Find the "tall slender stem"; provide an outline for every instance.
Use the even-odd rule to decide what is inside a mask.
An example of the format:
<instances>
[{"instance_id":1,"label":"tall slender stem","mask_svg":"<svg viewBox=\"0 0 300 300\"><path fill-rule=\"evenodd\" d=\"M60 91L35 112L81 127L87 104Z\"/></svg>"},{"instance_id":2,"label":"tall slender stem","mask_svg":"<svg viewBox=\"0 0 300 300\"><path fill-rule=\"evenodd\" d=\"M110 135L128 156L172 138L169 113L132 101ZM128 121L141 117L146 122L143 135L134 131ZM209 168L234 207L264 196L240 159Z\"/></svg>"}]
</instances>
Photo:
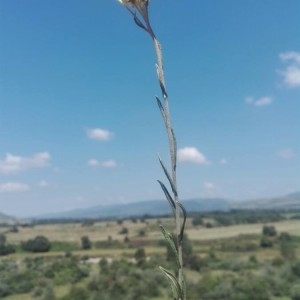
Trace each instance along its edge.
<instances>
[{"instance_id":1,"label":"tall slender stem","mask_svg":"<svg viewBox=\"0 0 300 300\"><path fill-rule=\"evenodd\" d=\"M177 184L176 165L176 149L174 133L171 124L170 110L169 107L168 95L166 91L166 87L164 74L162 52L161 45L154 35L152 37L156 53L157 61L157 74L158 78L161 88L164 101L165 123L169 144L170 157L172 173L172 179L174 188L173 192L175 203L175 215L177 243L178 254L179 258L180 267L178 271L178 281L182 289L183 287L183 271L182 244L179 238L180 233L181 229L181 223L179 201Z\"/></svg>"},{"instance_id":2,"label":"tall slender stem","mask_svg":"<svg viewBox=\"0 0 300 300\"><path fill-rule=\"evenodd\" d=\"M169 151L171 166L171 176L169 173L161 162L163 168L171 186L173 198L169 193L166 187L161 183L163 189L169 202L174 210L176 227L176 239L170 238L171 234L163 229L164 236L169 242L177 257L178 269L177 279L168 270L162 269L171 281L177 292L176 300L185 300L186 296L185 293L183 271L183 253L182 248L183 234L186 217L186 213L184 208L180 203L178 195L176 172L177 158L177 148L175 135L171 123L168 95L166 90L166 86L163 65L162 48L151 27L148 12L149 0L119 0L126 8L133 17L136 24L150 35L154 45L157 60L156 67L157 75L163 98L163 103L157 98L164 121L167 133L169 146ZM181 209L183 213L183 221L182 223L180 211Z\"/></svg>"}]
</instances>

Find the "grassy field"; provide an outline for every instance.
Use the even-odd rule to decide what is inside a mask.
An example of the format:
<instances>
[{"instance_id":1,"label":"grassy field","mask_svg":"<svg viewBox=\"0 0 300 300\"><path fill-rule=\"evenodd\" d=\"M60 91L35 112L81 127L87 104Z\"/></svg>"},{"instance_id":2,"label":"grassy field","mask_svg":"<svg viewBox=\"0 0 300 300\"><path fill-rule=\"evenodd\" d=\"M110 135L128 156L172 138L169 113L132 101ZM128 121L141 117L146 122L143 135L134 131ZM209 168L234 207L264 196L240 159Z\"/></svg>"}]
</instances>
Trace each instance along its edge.
<instances>
[{"instance_id":1,"label":"grassy field","mask_svg":"<svg viewBox=\"0 0 300 300\"><path fill-rule=\"evenodd\" d=\"M127 236L131 239L139 238L145 240L157 240L162 239L162 235L159 226L160 221L166 227L170 227L172 219L152 219L144 223L139 222L134 223L130 220L124 221L120 226L116 221L106 222L100 222L96 223L92 226L83 226L79 223L65 224L37 225L33 227L19 227L19 232L15 233L7 233L6 236L8 242L13 244L33 238L38 235L46 236L50 241L73 242L79 244L82 236L88 236L91 241L106 241L110 237L114 240L123 242L125 235L119 233L123 227L129 228ZM256 234L260 234L262 229L263 224L245 224L221 227L208 228L191 226L189 219L187 225L186 232L189 238L194 241L200 240L200 241L220 239L234 237L242 234L247 235ZM275 226L278 232L287 232L293 235L300 236L300 220L289 220L273 223L267 223ZM143 238L139 236L140 230L144 230L146 234ZM0 228L0 233L8 230L4 227Z\"/></svg>"},{"instance_id":2,"label":"grassy field","mask_svg":"<svg viewBox=\"0 0 300 300\"><path fill-rule=\"evenodd\" d=\"M143 247L148 257L158 255L164 259L166 252L166 247L158 241L162 241L162 234L159 227L161 223L169 229L173 226L172 219L164 218L160 219L150 219L143 222L134 220L124 220L121 224L116 221L97 222L90 226L84 226L80 223L36 225L31 227L18 227L18 232L9 232L7 227L0 227L0 233L5 233L7 243L17 245L39 235L47 237L53 244L57 242L70 243L76 245L76 249L71 252L73 257L90 259L97 258L108 258L113 261L123 258L127 260L133 258L138 247ZM192 226L191 218L187 220L186 233L193 246L193 253L205 261L209 261L209 267L204 264L204 268L209 276L218 277L232 275L244 266L249 269L249 259L254 256L258 266L250 272L259 276L263 276L267 270L264 266L279 258L281 254L278 241L271 247L260 247L260 240L262 232L263 223L226 226L217 226L209 229L204 226ZM67 251L53 249L45 253L30 253L23 251L18 246L18 252L0 258L0 263L6 261L25 262L27 258L33 259L37 258L52 259L63 259ZM300 241L300 220L285 220L267 224L276 227L277 237L284 231ZM87 260L84 264L89 264L90 273L88 278L82 280L74 286L85 287L92 278L98 276L99 268L98 260L94 262ZM68 294L73 284L63 284L52 286L56 296L59 299ZM187 268L185 274L188 281L194 284L202 280L203 276L201 272ZM20 293L0 298L7 300L27 300L34 299L31 293ZM88 236L93 244L93 248L85 250L81 249L81 236ZM116 242L113 247L96 247L97 242L104 242L111 241ZM253 249L233 249L234 244L239 246L248 244L255 245ZM149 300L167 300L169 296L167 291L157 298L149 298ZM273 296L270 300L292 300L287 296ZM300 246L294 249L296 257L300 257ZM119 234L123 228L128 228L128 234ZM125 237L129 238L130 243L123 242Z\"/></svg>"}]
</instances>

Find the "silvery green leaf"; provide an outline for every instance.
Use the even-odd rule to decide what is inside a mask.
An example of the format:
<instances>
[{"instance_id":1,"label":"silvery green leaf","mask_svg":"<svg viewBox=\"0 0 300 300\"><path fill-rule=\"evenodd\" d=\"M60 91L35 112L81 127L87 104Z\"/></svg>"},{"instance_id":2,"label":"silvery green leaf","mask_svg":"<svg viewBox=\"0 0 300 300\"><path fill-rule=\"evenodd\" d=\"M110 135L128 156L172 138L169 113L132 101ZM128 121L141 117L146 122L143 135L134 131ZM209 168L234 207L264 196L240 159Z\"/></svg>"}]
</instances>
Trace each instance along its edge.
<instances>
[{"instance_id":1,"label":"silvery green leaf","mask_svg":"<svg viewBox=\"0 0 300 300\"><path fill-rule=\"evenodd\" d=\"M184 231L186 220L187 214L185 209L183 205L179 202L178 204L181 209L182 209L183 215L183 223L182 223L180 232L179 241L182 242L183 238Z\"/></svg>"},{"instance_id":2,"label":"silvery green leaf","mask_svg":"<svg viewBox=\"0 0 300 300\"><path fill-rule=\"evenodd\" d=\"M165 275L168 279L170 283L174 298L175 299L184 299L183 296L183 294L179 284L176 278L171 272L164 268L160 266L159 267L161 270Z\"/></svg>"},{"instance_id":3,"label":"silvery green leaf","mask_svg":"<svg viewBox=\"0 0 300 300\"><path fill-rule=\"evenodd\" d=\"M159 161L167 178L170 184L172 190L175 196L176 194L177 196L177 191L173 183L173 181L168 171L164 165L160 157L159 156Z\"/></svg>"},{"instance_id":4,"label":"silvery green leaf","mask_svg":"<svg viewBox=\"0 0 300 300\"><path fill-rule=\"evenodd\" d=\"M165 186L161 181L157 180L161 187L172 209L174 215L175 217L175 212L176 206L174 201L170 194Z\"/></svg>"},{"instance_id":5,"label":"silvery green leaf","mask_svg":"<svg viewBox=\"0 0 300 300\"><path fill-rule=\"evenodd\" d=\"M174 130L173 129L172 127L171 129L173 144L172 160L173 170L176 171L177 161L177 142Z\"/></svg>"},{"instance_id":6,"label":"silvery green leaf","mask_svg":"<svg viewBox=\"0 0 300 300\"><path fill-rule=\"evenodd\" d=\"M162 104L159 98L156 96L157 103L161 113L164 120L165 122L165 112Z\"/></svg>"},{"instance_id":7,"label":"silvery green leaf","mask_svg":"<svg viewBox=\"0 0 300 300\"><path fill-rule=\"evenodd\" d=\"M165 239L170 247L175 256L178 266L180 266L179 255L178 257L178 252L174 238L171 233L166 230L161 224L160 226L161 230L165 238Z\"/></svg>"},{"instance_id":8,"label":"silvery green leaf","mask_svg":"<svg viewBox=\"0 0 300 300\"><path fill-rule=\"evenodd\" d=\"M160 80L159 79L159 83L162 93L162 94L165 100L166 99L168 98L168 94L167 93L164 85L162 81Z\"/></svg>"}]
</instances>

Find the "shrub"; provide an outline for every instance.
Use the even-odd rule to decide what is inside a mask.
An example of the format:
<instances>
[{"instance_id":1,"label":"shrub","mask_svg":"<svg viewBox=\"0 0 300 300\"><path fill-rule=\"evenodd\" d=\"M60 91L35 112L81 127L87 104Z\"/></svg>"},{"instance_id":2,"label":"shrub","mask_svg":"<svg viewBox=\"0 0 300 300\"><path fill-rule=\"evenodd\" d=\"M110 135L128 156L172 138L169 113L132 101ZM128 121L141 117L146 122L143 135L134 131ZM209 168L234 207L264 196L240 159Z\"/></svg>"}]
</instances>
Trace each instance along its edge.
<instances>
[{"instance_id":1,"label":"shrub","mask_svg":"<svg viewBox=\"0 0 300 300\"><path fill-rule=\"evenodd\" d=\"M291 270L292 268L292 272L295 276L300 277L300 261L298 261L293 264Z\"/></svg>"},{"instance_id":2,"label":"shrub","mask_svg":"<svg viewBox=\"0 0 300 300\"><path fill-rule=\"evenodd\" d=\"M119 232L119 234L128 234L129 231L127 227L123 227Z\"/></svg>"},{"instance_id":3,"label":"shrub","mask_svg":"<svg viewBox=\"0 0 300 300\"><path fill-rule=\"evenodd\" d=\"M138 233L139 236L142 237L146 235L146 231L144 229L140 229Z\"/></svg>"},{"instance_id":4,"label":"shrub","mask_svg":"<svg viewBox=\"0 0 300 300\"><path fill-rule=\"evenodd\" d=\"M90 249L91 249L92 245L92 244L88 236L82 236L81 239L81 248L85 250Z\"/></svg>"},{"instance_id":5,"label":"shrub","mask_svg":"<svg viewBox=\"0 0 300 300\"><path fill-rule=\"evenodd\" d=\"M262 230L262 234L265 236L273 237L277 235L277 233L276 228L272 225L264 225Z\"/></svg>"},{"instance_id":6,"label":"shrub","mask_svg":"<svg viewBox=\"0 0 300 300\"><path fill-rule=\"evenodd\" d=\"M204 223L202 217L200 215L196 215L192 220L192 225L194 226L203 225Z\"/></svg>"},{"instance_id":7,"label":"shrub","mask_svg":"<svg viewBox=\"0 0 300 300\"><path fill-rule=\"evenodd\" d=\"M292 300L300 300L300 285L298 284L296 285L294 285L291 290L291 295L290 295Z\"/></svg>"},{"instance_id":8,"label":"shrub","mask_svg":"<svg viewBox=\"0 0 300 300\"><path fill-rule=\"evenodd\" d=\"M33 239L31 239L26 242L22 242L21 246L24 251L35 252L47 252L50 250L51 246L50 242L49 241L46 237L42 236L37 236Z\"/></svg>"},{"instance_id":9,"label":"shrub","mask_svg":"<svg viewBox=\"0 0 300 300\"><path fill-rule=\"evenodd\" d=\"M3 255L7 255L15 252L15 247L9 244L7 246L6 241L6 236L4 234L0 234L0 256Z\"/></svg>"},{"instance_id":10,"label":"shrub","mask_svg":"<svg viewBox=\"0 0 300 300\"><path fill-rule=\"evenodd\" d=\"M134 255L134 257L136 260L138 265L139 265L145 262L146 258L145 248L144 250L144 248L141 248L137 249Z\"/></svg>"},{"instance_id":11,"label":"shrub","mask_svg":"<svg viewBox=\"0 0 300 300\"><path fill-rule=\"evenodd\" d=\"M260 246L264 248L271 247L273 246L273 241L270 237L263 235L261 238L260 242Z\"/></svg>"}]
</instances>

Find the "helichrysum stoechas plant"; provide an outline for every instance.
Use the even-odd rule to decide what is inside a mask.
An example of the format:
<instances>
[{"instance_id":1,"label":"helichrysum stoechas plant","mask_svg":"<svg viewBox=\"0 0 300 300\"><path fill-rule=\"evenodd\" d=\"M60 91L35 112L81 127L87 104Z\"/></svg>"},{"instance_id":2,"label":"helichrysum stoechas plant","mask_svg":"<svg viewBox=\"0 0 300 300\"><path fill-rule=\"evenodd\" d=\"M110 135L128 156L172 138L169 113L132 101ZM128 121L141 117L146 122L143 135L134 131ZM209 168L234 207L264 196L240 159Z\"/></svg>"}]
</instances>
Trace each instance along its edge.
<instances>
[{"instance_id":1,"label":"helichrysum stoechas plant","mask_svg":"<svg viewBox=\"0 0 300 300\"><path fill-rule=\"evenodd\" d=\"M161 227L162 232L169 246L172 250L176 259L177 264L177 268L174 273L160 266L160 268L170 281L173 293L173 298L176 300L185 300L186 298L183 270L182 245L186 216L185 210L179 200L176 176L177 150L176 139L171 123L169 108L168 96L166 88L164 73L162 55L162 48L151 27L149 19L148 8L150 0L118 0L129 12L133 17L135 23L147 33L152 39L155 49L157 62L156 63L156 67L157 75L162 95L163 103L157 96L156 98L166 129L168 138L171 164L171 172L167 169L161 159L159 158L160 163L169 183L172 192L170 193L167 187L160 181L158 181L169 203L174 214L176 233L175 237L162 226Z\"/></svg>"}]
</instances>

